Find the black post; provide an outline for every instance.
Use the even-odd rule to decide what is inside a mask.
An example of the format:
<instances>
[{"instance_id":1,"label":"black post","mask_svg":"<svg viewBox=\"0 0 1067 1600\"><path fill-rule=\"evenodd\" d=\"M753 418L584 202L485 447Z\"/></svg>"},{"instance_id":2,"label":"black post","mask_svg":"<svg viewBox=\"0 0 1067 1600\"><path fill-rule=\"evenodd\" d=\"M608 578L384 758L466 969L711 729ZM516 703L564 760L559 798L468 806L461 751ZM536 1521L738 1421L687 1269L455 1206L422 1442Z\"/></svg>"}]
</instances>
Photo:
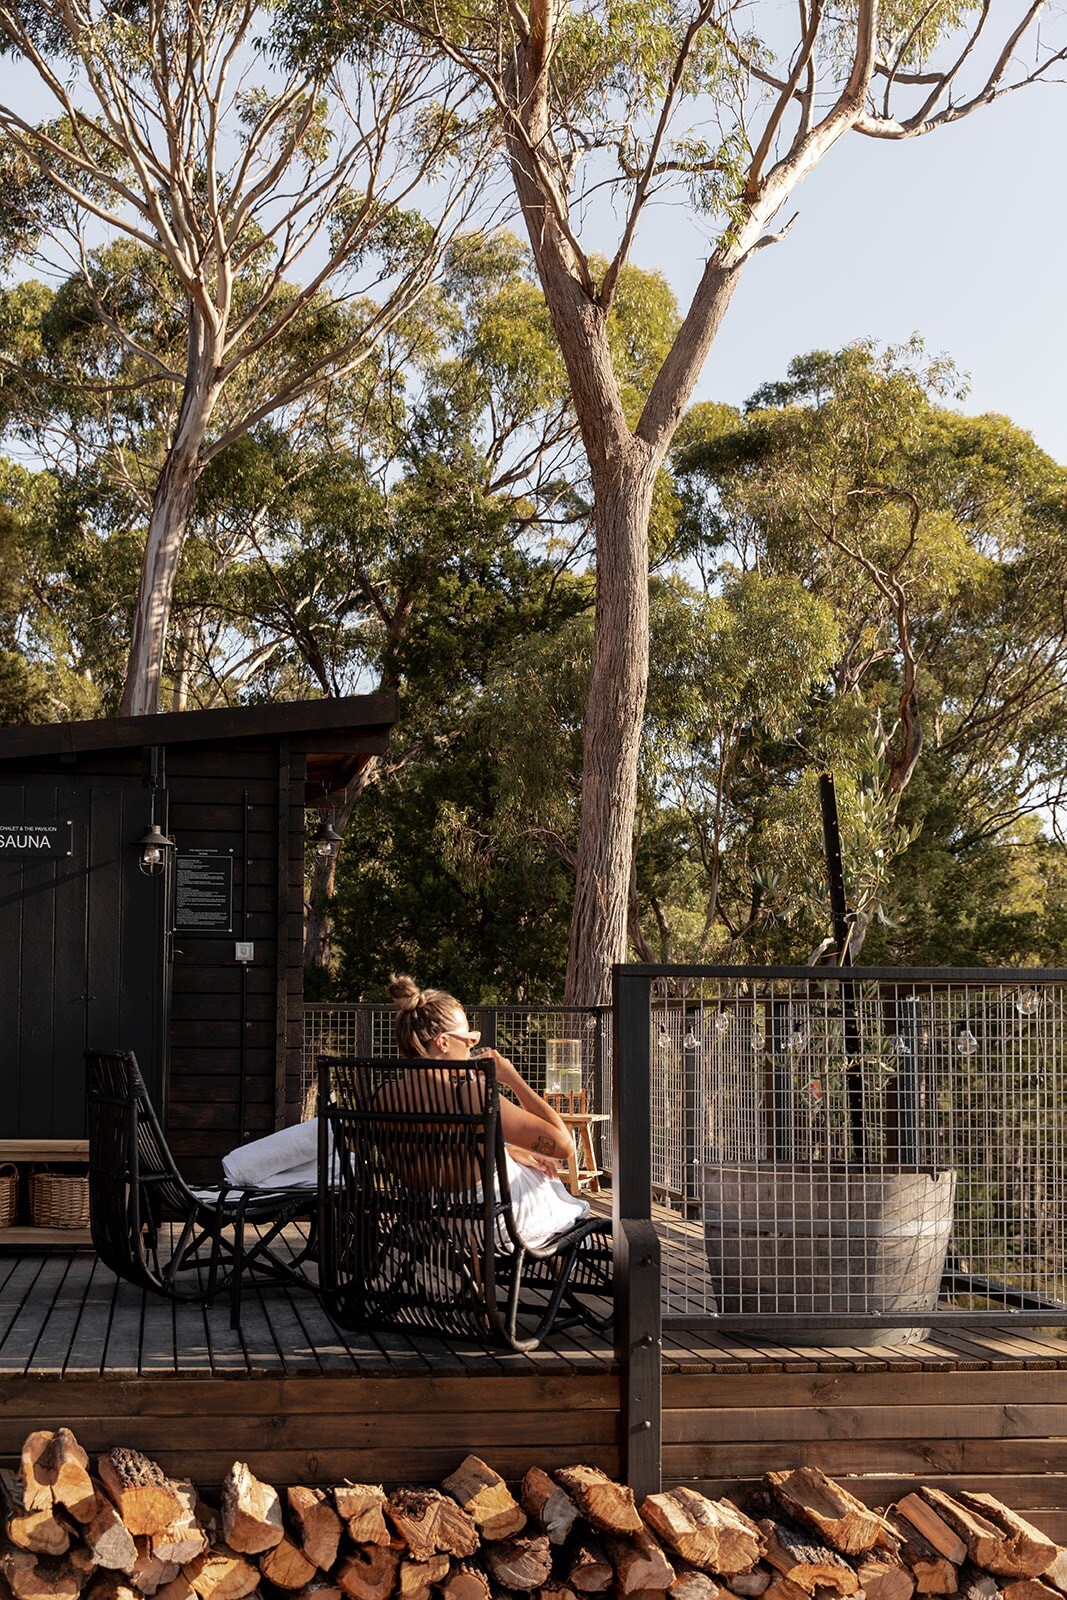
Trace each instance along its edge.
<instances>
[{"instance_id":1,"label":"black post","mask_svg":"<svg viewBox=\"0 0 1067 1600\"><path fill-rule=\"evenodd\" d=\"M662 1354L660 1242L651 1218L651 1073L650 1020L651 978L618 965L613 968L613 1084L612 1103L615 1348L621 1376L621 1448L623 1475L638 1500L661 1489Z\"/></svg>"},{"instance_id":2,"label":"black post","mask_svg":"<svg viewBox=\"0 0 1067 1600\"><path fill-rule=\"evenodd\" d=\"M839 822L833 776L824 772L819 779L825 857L827 868L837 966L851 966L851 935L841 853ZM847 1064L847 1092L853 1159L863 1163L866 1155L866 1136L864 1110L864 1090L859 1060L861 1051L855 999L855 985L843 982L841 990L845 1053Z\"/></svg>"},{"instance_id":3,"label":"black post","mask_svg":"<svg viewBox=\"0 0 1067 1600\"><path fill-rule=\"evenodd\" d=\"M841 852L839 823L833 777L828 773L822 773L819 779L825 861L827 869L834 938L836 949L836 965L851 965L849 922Z\"/></svg>"},{"instance_id":4,"label":"black post","mask_svg":"<svg viewBox=\"0 0 1067 1600\"><path fill-rule=\"evenodd\" d=\"M681 1111L683 1130L683 1158L684 1168L682 1178L683 1207L686 1215L701 1200L701 1184L697 1169L703 1152L703 1133L705 1122L700 1093L700 1073L704 1031L701 1025L698 1039L696 1029L701 1020L700 1014L688 1011L684 1013L683 1024L686 1030L683 1040L683 1099ZM694 1045L687 1042L691 1037L698 1040Z\"/></svg>"}]
</instances>

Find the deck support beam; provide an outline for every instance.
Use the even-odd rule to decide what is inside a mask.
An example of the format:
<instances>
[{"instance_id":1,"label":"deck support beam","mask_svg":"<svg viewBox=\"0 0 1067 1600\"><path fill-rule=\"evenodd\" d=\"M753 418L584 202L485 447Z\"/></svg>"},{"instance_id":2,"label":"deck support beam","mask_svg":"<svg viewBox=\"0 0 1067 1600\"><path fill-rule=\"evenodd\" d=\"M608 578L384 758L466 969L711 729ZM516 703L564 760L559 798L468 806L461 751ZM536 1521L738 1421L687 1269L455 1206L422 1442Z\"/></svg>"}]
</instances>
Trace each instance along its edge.
<instances>
[{"instance_id":1,"label":"deck support beam","mask_svg":"<svg viewBox=\"0 0 1067 1600\"><path fill-rule=\"evenodd\" d=\"M650 979L613 969L613 1083L612 1108L615 1350L620 1372L620 1448L623 1476L639 1500L660 1490L662 1478L662 1334L660 1242L651 1218Z\"/></svg>"}]
</instances>

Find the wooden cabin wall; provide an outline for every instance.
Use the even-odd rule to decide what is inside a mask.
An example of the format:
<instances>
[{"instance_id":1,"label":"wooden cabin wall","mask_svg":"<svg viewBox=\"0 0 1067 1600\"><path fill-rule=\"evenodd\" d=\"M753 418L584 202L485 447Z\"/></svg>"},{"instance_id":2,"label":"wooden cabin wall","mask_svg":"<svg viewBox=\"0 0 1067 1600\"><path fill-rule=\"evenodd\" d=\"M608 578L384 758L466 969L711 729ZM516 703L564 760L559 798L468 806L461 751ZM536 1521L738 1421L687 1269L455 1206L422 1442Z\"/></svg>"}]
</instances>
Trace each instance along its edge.
<instances>
[{"instance_id":1,"label":"wooden cabin wall","mask_svg":"<svg viewBox=\"0 0 1067 1600\"><path fill-rule=\"evenodd\" d=\"M73 1138L84 1134L84 1053L86 1047L134 1049L152 1094L160 1095L165 1021L165 883L139 873L134 845L149 822L149 797L138 776L104 762L91 778L58 768L55 773L0 773L0 820L7 826L21 821L71 823L71 854L52 860L0 857L0 1123L7 1138Z\"/></svg>"},{"instance_id":2,"label":"wooden cabin wall","mask_svg":"<svg viewBox=\"0 0 1067 1600\"><path fill-rule=\"evenodd\" d=\"M303 847L304 754L290 750L286 740L242 741L232 747L203 745L170 748L167 758L167 787L170 799L169 827L179 852L198 849L234 852L234 923L232 933L174 933L167 1132L176 1159L189 1180L207 1182L218 1179L220 1156L247 1139L263 1135L298 1115L302 1009ZM234 959L238 939L254 943L254 959L246 964Z\"/></svg>"}]
</instances>

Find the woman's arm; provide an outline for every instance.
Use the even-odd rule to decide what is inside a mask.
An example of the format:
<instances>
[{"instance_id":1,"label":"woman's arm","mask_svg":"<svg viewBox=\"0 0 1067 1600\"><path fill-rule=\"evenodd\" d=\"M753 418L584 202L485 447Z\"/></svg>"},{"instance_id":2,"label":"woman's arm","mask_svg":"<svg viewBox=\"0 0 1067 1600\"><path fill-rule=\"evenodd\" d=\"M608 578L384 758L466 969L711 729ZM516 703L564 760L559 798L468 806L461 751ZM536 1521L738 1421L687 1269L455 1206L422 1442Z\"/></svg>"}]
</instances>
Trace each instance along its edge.
<instances>
[{"instance_id":1,"label":"woman's arm","mask_svg":"<svg viewBox=\"0 0 1067 1600\"><path fill-rule=\"evenodd\" d=\"M511 1062L494 1049L486 1052L493 1060L498 1084L512 1092L519 1103L516 1105L504 1097L500 1098L501 1125L505 1142L546 1157L567 1162L574 1150L572 1137L559 1114L529 1085Z\"/></svg>"}]
</instances>

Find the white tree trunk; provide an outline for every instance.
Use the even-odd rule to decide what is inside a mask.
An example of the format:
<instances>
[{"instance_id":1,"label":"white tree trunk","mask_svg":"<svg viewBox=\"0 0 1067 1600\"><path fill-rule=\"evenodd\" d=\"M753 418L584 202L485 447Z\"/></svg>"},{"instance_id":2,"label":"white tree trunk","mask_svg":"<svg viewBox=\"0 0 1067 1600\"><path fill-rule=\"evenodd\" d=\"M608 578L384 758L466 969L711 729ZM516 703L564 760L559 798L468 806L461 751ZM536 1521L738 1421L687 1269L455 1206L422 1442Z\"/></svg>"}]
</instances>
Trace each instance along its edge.
<instances>
[{"instance_id":1,"label":"white tree trunk","mask_svg":"<svg viewBox=\"0 0 1067 1600\"><path fill-rule=\"evenodd\" d=\"M597 574L594 651L584 731L582 803L565 996L566 1004L610 1004L611 964L625 959L639 752L648 676L648 525L658 459L642 441L632 440L626 452L594 468Z\"/></svg>"},{"instance_id":2,"label":"white tree trunk","mask_svg":"<svg viewBox=\"0 0 1067 1600\"><path fill-rule=\"evenodd\" d=\"M133 623L130 652L120 714L126 716L153 714L159 711L169 621L178 565L202 467L201 451L210 419L219 395L213 343L205 334L201 318L190 308L189 358L185 388L178 423L152 501Z\"/></svg>"}]
</instances>

